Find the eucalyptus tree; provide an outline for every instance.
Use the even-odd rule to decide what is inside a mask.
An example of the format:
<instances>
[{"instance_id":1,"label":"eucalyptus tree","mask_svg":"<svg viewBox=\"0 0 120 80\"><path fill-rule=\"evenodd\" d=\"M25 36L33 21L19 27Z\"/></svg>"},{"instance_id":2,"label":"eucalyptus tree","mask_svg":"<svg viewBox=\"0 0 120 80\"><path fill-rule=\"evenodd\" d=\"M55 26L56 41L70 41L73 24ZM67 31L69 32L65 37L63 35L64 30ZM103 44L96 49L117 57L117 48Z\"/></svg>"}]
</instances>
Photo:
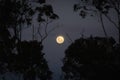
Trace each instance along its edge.
<instances>
[{"instance_id":1,"label":"eucalyptus tree","mask_svg":"<svg viewBox=\"0 0 120 80\"><path fill-rule=\"evenodd\" d=\"M78 4L75 4L74 7L75 12L76 11L80 11L80 17L81 15L84 19L87 15L91 14L89 15L93 16L93 13L99 13L100 18L103 29L106 36L107 36L107 33L105 29L104 21L102 21L106 18L113 24L116 29L118 29L119 41L120 44L120 1L118 0L79 0ZM115 19L111 18L114 16Z\"/></svg>"},{"instance_id":2,"label":"eucalyptus tree","mask_svg":"<svg viewBox=\"0 0 120 80\"><path fill-rule=\"evenodd\" d=\"M23 75L24 80L31 80L29 79L35 80L37 75L37 78L40 78L40 80L50 80L51 78L51 72L48 67L47 62L44 58L44 53L42 53L43 46L42 43L43 39L44 39L48 36L47 29L48 24L54 20L58 18L58 16L54 13L51 5L47 5L45 0L6 0L0 0L0 73L4 75L7 72L13 72L20 76ZM26 27L28 27L28 26L33 24L32 21L35 15L39 15L36 17L38 17L37 21L41 24L42 23L46 23L45 28L45 36L40 38L42 39L40 41L36 41L26 42L21 41L21 30L25 28L24 24L25 25L27 25ZM46 15L46 19L42 18ZM39 30L39 34L41 34ZM33 5L36 4L38 5ZM36 14L37 13L39 14ZM49 21L50 19L50 22Z\"/></svg>"},{"instance_id":3,"label":"eucalyptus tree","mask_svg":"<svg viewBox=\"0 0 120 80\"><path fill-rule=\"evenodd\" d=\"M23 79L26 80L34 80L38 79L43 80L51 80L52 78L52 73L49 69L47 62L44 57L44 53L42 52L43 48L43 44L42 46L41 42L39 42L36 40L32 41L23 41L18 43L17 46L18 53L15 57L15 60L13 62L14 64L9 66L9 69L11 69L17 73L21 74L22 76L23 74Z\"/></svg>"},{"instance_id":4,"label":"eucalyptus tree","mask_svg":"<svg viewBox=\"0 0 120 80\"><path fill-rule=\"evenodd\" d=\"M56 14L55 14L53 9L51 5L49 4L45 4L42 6L37 6L36 9L35 9L38 15L37 17L37 21L39 26L38 25L37 30L38 31L34 32L34 34L38 34L40 39L40 42L43 42L52 31L53 31L58 27L54 27L49 30L48 29L49 24L53 22L55 20L59 18L60 17Z\"/></svg>"},{"instance_id":5,"label":"eucalyptus tree","mask_svg":"<svg viewBox=\"0 0 120 80\"><path fill-rule=\"evenodd\" d=\"M119 80L119 76L118 76L120 73L119 74L120 69L119 66L120 68L119 58L117 57L120 57L119 51L116 51L120 49L118 47L115 51L114 43L115 45L115 40L113 38L109 38L109 41L108 38L104 38L96 37L95 38L91 37L86 39L85 38L81 38L76 40L67 48L65 52L65 56L63 60L63 68L62 66L64 80L95 80L108 79L112 80L114 79Z\"/></svg>"}]
</instances>

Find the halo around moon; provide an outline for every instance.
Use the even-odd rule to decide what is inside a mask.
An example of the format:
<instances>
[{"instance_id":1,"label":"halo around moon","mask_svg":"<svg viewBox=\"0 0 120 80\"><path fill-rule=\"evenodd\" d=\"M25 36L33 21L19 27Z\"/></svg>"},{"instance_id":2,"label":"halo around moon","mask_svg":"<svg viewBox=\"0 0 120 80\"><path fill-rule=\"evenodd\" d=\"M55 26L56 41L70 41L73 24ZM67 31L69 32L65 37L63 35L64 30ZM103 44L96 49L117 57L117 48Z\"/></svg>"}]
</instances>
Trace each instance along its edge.
<instances>
[{"instance_id":1,"label":"halo around moon","mask_svg":"<svg viewBox=\"0 0 120 80\"><path fill-rule=\"evenodd\" d=\"M64 43L64 37L62 36L57 36L56 41L59 45L60 44Z\"/></svg>"}]
</instances>

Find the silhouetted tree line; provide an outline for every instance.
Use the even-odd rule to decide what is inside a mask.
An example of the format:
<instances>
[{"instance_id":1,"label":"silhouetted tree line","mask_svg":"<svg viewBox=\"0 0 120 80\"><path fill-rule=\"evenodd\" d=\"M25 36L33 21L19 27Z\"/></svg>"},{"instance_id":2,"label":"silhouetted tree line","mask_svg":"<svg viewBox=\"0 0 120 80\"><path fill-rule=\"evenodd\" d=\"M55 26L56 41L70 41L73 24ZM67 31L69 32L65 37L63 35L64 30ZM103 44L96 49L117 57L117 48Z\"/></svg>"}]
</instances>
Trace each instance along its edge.
<instances>
[{"instance_id":1,"label":"silhouetted tree line","mask_svg":"<svg viewBox=\"0 0 120 80\"><path fill-rule=\"evenodd\" d=\"M64 64L62 68L64 74L64 80L119 80L120 70L120 45L116 44L115 40L113 38L109 38L93 37L95 38L92 37L88 38L82 38L78 39L67 48L65 52L65 57L63 61Z\"/></svg>"},{"instance_id":2,"label":"silhouetted tree line","mask_svg":"<svg viewBox=\"0 0 120 80\"><path fill-rule=\"evenodd\" d=\"M48 36L47 27L49 23L58 18L58 16L54 13L51 5L49 5L43 4L47 1L43 0L0 0L0 75L3 75L1 78L3 80L7 79L4 76L7 72L15 73L18 77L19 75L19 80L21 80L21 78L25 80L36 80L37 77L41 80L51 80L52 78L52 73L49 69L47 62L44 57L44 53L42 52L43 48L42 41ZM81 38L72 43L65 52L65 57L63 62L64 64L62 68L64 77L65 80L95 80L108 79L112 80L114 79L119 80L120 70L120 46L119 44L117 45L114 39L110 38L91 37L86 39L85 38ZM40 37L40 41L35 40L27 41L22 41L21 38L22 29L24 29L24 25L27 25L27 27L31 25L32 25L33 16L37 14L38 12L37 19L38 24L39 22L40 28L42 23L45 23L45 30L44 28L45 35L42 35L42 34L38 28L38 33ZM106 6L106 4L110 4L113 0L110 0L111 2L108 2L108 0L98 0L94 2L98 5L94 5L100 12L100 14L104 14L119 30L119 25L116 26L116 25L107 15L107 14L109 10L109 6ZM86 12L84 10L88 10L86 6L79 7L79 5L75 5L74 8L76 10L84 8L80 13L81 16L84 17L86 16ZM116 1L112 6L117 12L119 17L119 6L115 6L120 4L118 2L118 4L115 3L120 0L115 0ZM106 10L104 13L103 8L103 7L100 5L104 5ZM34 9L32 3L39 4L35 6L34 5ZM84 0L87 2L90 0ZM119 22L119 18L118 16L118 20Z\"/></svg>"},{"instance_id":3,"label":"silhouetted tree line","mask_svg":"<svg viewBox=\"0 0 120 80\"><path fill-rule=\"evenodd\" d=\"M74 5L74 11L79 11L79 15L83 18L85 18L87 16L97 16L98 18L99 20L100 18L101 25L103 29L105 36L107 37L109 36L106 31L105 27L105 23L106 23L104 20L105 18L112 24L114 28L118 30L118 35L117 35L119 38L118 40L120 44L120 2L119 0L78 0L78 3ZM115 19L112 18L114 17Z\"/></svg>"},{"instance_id":4,"label":"silhouetted tree line","mask_svg":"<svg viewBox=\"0 0 120 80\"><path fill-rule=\"evenodd\" d=\"M4 73L9 72L13 72L19 76L21 79L22 74L23 75L23 79L26 80L36 80L36 77L41 79L42 80L51 80L52 76L51 77L52 73L49 69L47 62L44 57L44 53L42 51L43 47L41 43L37 41L21 41L23 42L18 42L16 46L17 49L13 52L10 50L9 52L5 52L8 51L5 49L7 48L3 46L5 45L0 45L0 71L1 75L4 75Z\"/></svg>"},{"instance_id":5,"label":"silhouetted tree line","mask_svg":"<svg viewBox=\"0 0 120 80\"><path fill-rule=\"evenodd\" d=\"M3 76L8 72L15 73L18 77L19 75L19 80L21 80L21 78L25 80L36 80L36 78L40 79L41 80L51 80L52 78L52 73L49 69L47 62L44 57L44 53L42 52L43 48L42 41L48 36L47 29L49 23L58 18L59 17L55 14L51 5L45 4L46 2L46 0L0 0L0 72L1 80L5 80L7 76ZM32 21L34 17L34 15L37 15L37 19L36 22L38 22L40 24L45 23L45 28L44 33L45 31L45 36L41 35L40 31L38 31L40 35L40 41L34 40L34 39L30 41L22 41L21 38L22 31L23 29L33 25ZM27 25L26 27L23 25ZM29 34L28 36L30 36ZM35 4L37 5L34 5Z\"/></svg>"}]
</instances>

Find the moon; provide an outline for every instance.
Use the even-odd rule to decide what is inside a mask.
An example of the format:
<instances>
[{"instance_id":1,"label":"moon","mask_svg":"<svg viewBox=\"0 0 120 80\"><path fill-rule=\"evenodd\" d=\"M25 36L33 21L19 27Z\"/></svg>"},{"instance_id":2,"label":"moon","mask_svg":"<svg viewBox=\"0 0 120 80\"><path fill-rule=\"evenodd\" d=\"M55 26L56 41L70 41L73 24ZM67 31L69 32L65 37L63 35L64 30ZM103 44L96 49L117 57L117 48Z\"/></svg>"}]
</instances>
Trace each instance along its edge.
<instances>
[{"instance_id":1,"label":"moon","mask_svg":"<svg viewBox=\"0 0 120 80\"><path fill-rule=\"evenodd\" d=\"M64 37L62 36L57 36L56 41L59 45L60 44L64 43Z\"/></svg>"}]
</instances>

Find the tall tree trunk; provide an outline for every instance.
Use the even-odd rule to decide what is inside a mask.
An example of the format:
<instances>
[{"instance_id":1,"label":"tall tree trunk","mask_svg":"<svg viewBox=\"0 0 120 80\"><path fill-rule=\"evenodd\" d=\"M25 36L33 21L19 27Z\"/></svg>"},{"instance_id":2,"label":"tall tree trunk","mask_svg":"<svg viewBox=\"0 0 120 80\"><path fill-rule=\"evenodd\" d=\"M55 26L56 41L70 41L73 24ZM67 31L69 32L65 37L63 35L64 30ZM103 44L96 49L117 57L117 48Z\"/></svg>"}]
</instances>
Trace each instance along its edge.
<instances>
[{"instance_id":1,"label":"tall tree trunk","mask_svg":"<svg viewBox=\"0 0 120 80\"><path fill-rule=\"evenodd\" d=\"M117 11L118 17L118 33L119 43L120 45L120 13L118 12Z\"/></svg>"},{"instance_id":2,"label":"tall tree trunk","mask_svg":"<svg viewBox=\"0 0 120 80\"><path fill-rule=\"evenodd\" d=\"M32 29L32 40L35 40L35 28L33 24Z\"/></svg>"},{"instance_id":3,"label":"tall tree trunk","mask_svg":"<svg viewBox=\"0 0 120 80\"><path fill-rule=\"evenodd\" d=\"M102 13L100 11L100 19L102 26L105 36L105 37L109 37L107 35L106 29L105 31L104 21L103 23Z\"/></svg>"},{"instance_id":4,"label":"tall tree trunk","mask_svg":"<svg viewBox=\"0 0 120 80\"><path fill-rule=\"evenodd\" d=\"M1 80L6 80L4 75L3 75Z\"/></svg>"},{"instance_id":5,"label":"tall tree trunk","mask_svg":"<svg viewBox=\"0 0 120 80\"><path fill-rule=\"evenodd\" d=\"M21 76L22 77L20 73L18 75L18 80L21 80Z\"/></svg>"},{"instance_id":6,"label":"tall tree trunk","mask_svg":"<svg viewBox=\"0 0 120 80\"><path fill-rule=\"evenodd\" d=\"M22 24L20 24L19 31L19 37L21 43L22 30Z\"/></svg>"}]
</instances>

